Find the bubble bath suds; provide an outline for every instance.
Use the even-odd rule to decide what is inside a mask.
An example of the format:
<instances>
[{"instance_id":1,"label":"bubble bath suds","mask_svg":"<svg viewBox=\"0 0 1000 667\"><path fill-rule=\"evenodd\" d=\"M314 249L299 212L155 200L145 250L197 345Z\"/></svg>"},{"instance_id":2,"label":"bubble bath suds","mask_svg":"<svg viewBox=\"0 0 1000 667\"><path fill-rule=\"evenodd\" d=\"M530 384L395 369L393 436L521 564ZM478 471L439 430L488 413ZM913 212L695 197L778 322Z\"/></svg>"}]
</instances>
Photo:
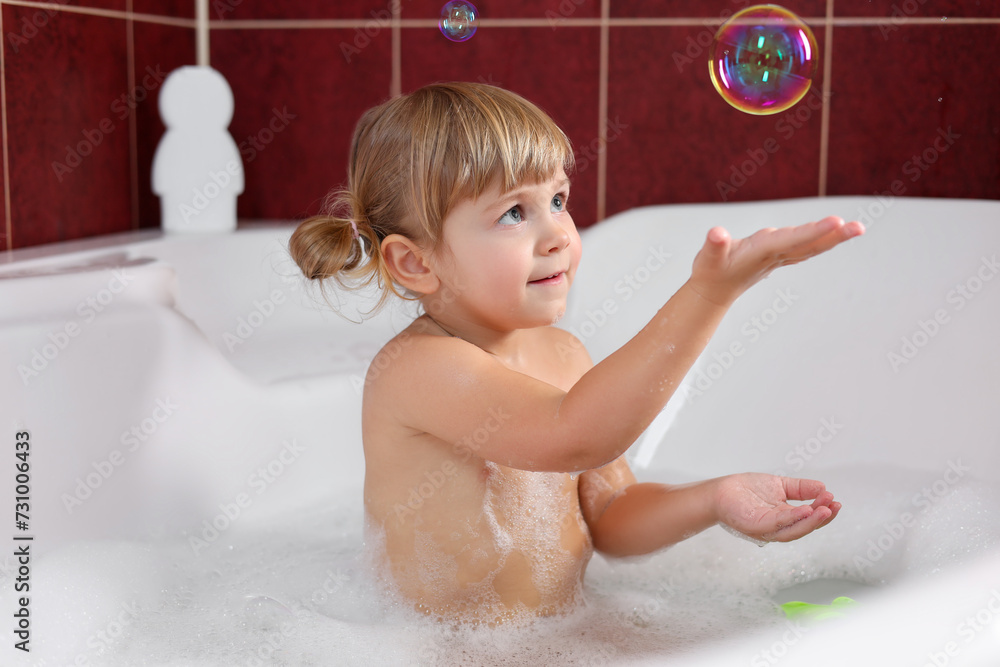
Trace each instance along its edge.
<instances>
[{"instance_id":1,"label":"bubble bath suds","mask_svg":"<svg viewBox=\"0 0 1000 667\"><path fill-rule=\"evenodd\" d=\"M625 561L594 556L587 570L583 602L568 615L542 619L517 628L472 629L436 622L380 594L365 556L360 489L336 502L276 522L236 525L197 555L185 539L151 542L80 541L40 557L33 571L33 650L30 656L16 656L14 665L188 665L511 665L614 664L615 660L675 656L740 634L780 632L785 622L772 597L784 588L814 580L831 579L882 587L914 575L925 576L1000 545L1000 528L992 518L1000 506L1000 492L966 475L952 484L935 475L897 469L860 468L808 473L825 481L845 506L835 523L799 541L758 548L715 527L652 557ZM13 596L9 578L2 586L5 609Z\"/></svg>"},{"instance_id":2,"label":"bubble bath suds","mask_svg":"<svg viewBox=\"0 0 1000 667\"><path fill-rule=\"evenodd\" d=\"M382 578L392 585L393 575L408 583L402 591L410 600L419 600L418 609L433 617L469 623L507 624L528 622L540 615L552 615L576 604L581 592L583 570L592 550L586 525L580 512L574 475L526 472L486 462L483 477L485 484L480 510L461 517L439 536L434 528L435 518L428 513L413 516L413 552L396 553L393 559L384 558L385 526L371 519L366 526L367 547Z\"/></svg>"}]
</instances>

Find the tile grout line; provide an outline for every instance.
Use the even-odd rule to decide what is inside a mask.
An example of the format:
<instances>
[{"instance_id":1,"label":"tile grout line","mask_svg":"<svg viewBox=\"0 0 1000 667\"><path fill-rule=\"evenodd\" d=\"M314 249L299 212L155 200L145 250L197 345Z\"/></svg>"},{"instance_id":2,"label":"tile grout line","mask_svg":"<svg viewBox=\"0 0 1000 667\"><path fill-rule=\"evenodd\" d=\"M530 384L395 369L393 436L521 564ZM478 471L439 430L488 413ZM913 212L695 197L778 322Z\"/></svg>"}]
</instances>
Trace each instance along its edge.
<instances>
[{"instance_id":1,"label":"tile grout line","mask_svg":"<svg viewBox=\"0 0 1000 667\"><path fill-rule=\"evenodd\" d=\"M833 18L829 13L823 17L799 17L809 25L866 26L891 25L941 25L1000 24L1000 18L988 17L876 17L851 17ZM2 0L0 4L120 19L131 17L134 21L197 28L198 18L178 18L155 14L146 14L31 0ZM365 27L371 19L271 19L209 20L210 27L216 29L267 29L346 28ZM706 17L610 17L608 12L600 18L563 18L561 25L580 27L608 26L617 27L678 26L705 25ZM551 27L551 18L524 18L506 19L481 19L480 27L506 28ZM400 19L401 27L423 28L437 26L437 19L429 18ZM723 19L715 19L720 24Z\"/></svg>"},{"instance_id":2,"label":"tile grout line","mask_svg":"<svg viewBox=\"0 0 1000 667\"><path fill-rule=\"evenodd\" d=\"M211 25L209 19L208 4L208 0L195 0L196 8L196 23L195 27L196 49L196 64L200 67L209 67L211 59L210 54L210 29Z\"/></svg>"},{"instance_id":3,"label":"tile grout line","mask_svg":"<svg viewBox=\"0 0 1000 667\"><path fill-rule=\"evenodd\" d=\"M73 14L119 19L123 20L128 18L127 12L123 11L84 7L46 2L35 2L28 0L2 0L1 4ZM152 14L133 13L132 17L137 21L182 27L193 27L195 23L194 19L186 18L177 18Z\"/></svg>"},{"instance_id":4,"label":"tile grout line","mask_svg":"<svg viewBox=\"0 0 1000 667\"><path fill-rule=\"evenodd\" d=\"M813 27L824 26L829 22L840 27L852 26L856 27L892 25L1000 25L1000 18L984 17L952 17L946 21L933 17L845 17L828 19L824 17L799 17L807 24ZM218 29L309 29L362 28L371 23L371 19L239 19L235 20L213 20L212 27ZM671 17L623 18L619 17L603 20L599 18L559 18L560 27L598 27L606 23L609 27L656 27L701 26L721 24L723 19L706 20L706 17ZM480 19L479 28L507 29L551 27L551 18L526 18ZM438 26L438 19L428 18L399 18L401 28L426 28ZM163 17L136 14L145 21L156 22Z\"/></svg>"},{"instance_id":5,"label":"tile grout line","mask_svg":"<svg viewBox=\"0 0 1000 667\"><path fill-rule=\"evenodd\" d=\"M400 2L390 3L393 12L391 23L391 64L390 97L395 98L401 94L401 6Z\"/></svg>"},{"instance_id":6,"label":"tile grout line","mask_svg":"<svg viewBox=\"0 0 1000 667\"><path fill-rule=\"evenodd\" d=\"M140 225L139 214L139 188L136 114L134 108L129 115L129 145L131 229L138 229ZM135 56L134 23L129 17L126 21L126 31L127 75L128 91L135 93ZM126 0L126 9L130 14L133 7L133 0Z\"/></svg>"},{"instance_id":7,"label":"tile grout line","mask_svg":"<svg viewBox=\"0 0 1000 667\"><path fill-rule=\"evenodd\" d=\"M7 126L6 79L5 64L5 45L0 42L0 138L2 138L3 180L4 200L5 226L4 249L9 252L13 250L13 235L11 215L9 153ZM3 28L3 18L2 3L0 3L0 35L4 35Z\"/></svg>"},{"instance_id":8,"label":"tile grout line","mask_svg":"<svg viewBox=\"0 0 1000 667\"><path fill-rule=\"evenodd\" d=\"M606 193L607 153L606 146L608 94L609 42L609 30L610 0L602 0L600 32L598 120L598 139L601 149L598 155L597 166L597 205L595 224L604 219L606 210Z\"/></svg>"},{"instance_id":9,"label":"tile grout line","mask_svg":"<svg viewBox=\"0 0 1000 667\"><path fill-rule=\"evenodd\" d=\"M831 94L832 59L833 43L833 25L832 21L834 9L834 0L827 0L827 19L824 38L824 62L820 146L818 181L818 196L825 197L827 193L829 146L830 106Z\"/></svg>"}]
</instances>

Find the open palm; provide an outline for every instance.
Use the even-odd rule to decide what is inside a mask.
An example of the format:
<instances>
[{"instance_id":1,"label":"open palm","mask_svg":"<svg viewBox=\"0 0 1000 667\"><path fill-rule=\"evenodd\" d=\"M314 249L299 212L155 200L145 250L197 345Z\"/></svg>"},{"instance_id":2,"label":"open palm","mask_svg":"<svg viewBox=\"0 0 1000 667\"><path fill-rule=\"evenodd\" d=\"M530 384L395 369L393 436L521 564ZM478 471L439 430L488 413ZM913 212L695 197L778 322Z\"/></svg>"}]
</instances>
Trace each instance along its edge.
<instances>
[{"instance_id":1,"label":"open palm","mask_svg":"<svg viewBox=\"0 0 1000 667\"><path fill-rule=\"evenodd\" d=\"M847 240L864 233L864 226L858 221L846 223L839 217L831 216L818 221L793 227L763 229L744 239L733 239L723 227L715 227L708 231L705 243L695 258L690 283L702 297L720 305L729 305L743 292L781 266L798 263L827 251Z\"/></svg>"},{"instance_id":2,"label":"open palm","mask_svg":"<svg viewBox=\"0 0 1000 667\"><path fill-rule=\"evenodd\" d=\"M795 540L825 525L835 518L841 507L840 503L833 501L833 494L825 490L824 484L820 481L783 477L759 473L746 473L726 477L721 480L717 501L720 521L734 530L757 540L785 542ZM814 500L810 505L791 505L788 500Z\"/></svg>"}]
</instances>

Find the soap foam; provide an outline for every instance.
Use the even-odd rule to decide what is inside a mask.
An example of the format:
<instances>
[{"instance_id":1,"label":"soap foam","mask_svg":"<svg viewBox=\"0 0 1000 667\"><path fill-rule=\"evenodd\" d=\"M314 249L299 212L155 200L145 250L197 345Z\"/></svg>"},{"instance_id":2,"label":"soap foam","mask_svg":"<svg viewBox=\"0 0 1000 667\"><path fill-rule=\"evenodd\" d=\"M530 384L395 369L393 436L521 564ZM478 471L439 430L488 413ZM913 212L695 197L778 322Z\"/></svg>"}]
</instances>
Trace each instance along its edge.
<instances>
[{"instance_id":1,"label":"soap foam","mask_svg":"<svg viewBox=\"0 0 1000 667\"><path fill-rule=\"evenodd\" d=\"M654 657L666 659L742 634L782 629L785 622L772 597L784 588L823 578L883 586L914 576L926 577L1000 545L1000 529L991 518L1000 507L999 491L967 476L926 502L919 501L921 489L932 488L939 476L902 470L859 468L810 474L824 480L844 506L838 519L801 541L758 548L715 527L647 558L625 559L593 558L588 568L582 603L566 615L540 619L517 627L480 628L437 622L414 611L411 605L383 593L366 554L360 491L277 522L235 526L197 556L184 539L153 542L77 542L40 558L32 575L40 588L32 603L36 618L32 654L3 661L13 665L216 666L367 664L390 665L574 664L594 665ZM12 596L9 580L3 590L6 609ZM124 608L138 609L134 616L122 617ZM95 641L101 631L113 642Z\"/></svg>"}]
</instances>

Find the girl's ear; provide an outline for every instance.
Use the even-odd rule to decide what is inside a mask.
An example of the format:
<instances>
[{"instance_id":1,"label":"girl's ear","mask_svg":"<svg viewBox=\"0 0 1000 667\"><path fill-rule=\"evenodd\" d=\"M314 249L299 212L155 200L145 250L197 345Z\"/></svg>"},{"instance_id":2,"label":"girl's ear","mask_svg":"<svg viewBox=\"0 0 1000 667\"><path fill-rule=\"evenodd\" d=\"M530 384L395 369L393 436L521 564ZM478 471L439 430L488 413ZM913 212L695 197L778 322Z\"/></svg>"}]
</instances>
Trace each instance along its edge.
<instances>
[{"instance_id":1,"label":"girl's ear","mask_svg":"<svg viewBox=\"0 0 1000 667\"><path fill-rule=\"evenodd\" d=\"M397 283L408 290L417 293L427 295L436 292L440 287L440 281L428 264L425 258L425 252L420 246L410 239L400 234L390 234L381 241L381 253L389 271Z\"/></svg>"}]
</instances>

